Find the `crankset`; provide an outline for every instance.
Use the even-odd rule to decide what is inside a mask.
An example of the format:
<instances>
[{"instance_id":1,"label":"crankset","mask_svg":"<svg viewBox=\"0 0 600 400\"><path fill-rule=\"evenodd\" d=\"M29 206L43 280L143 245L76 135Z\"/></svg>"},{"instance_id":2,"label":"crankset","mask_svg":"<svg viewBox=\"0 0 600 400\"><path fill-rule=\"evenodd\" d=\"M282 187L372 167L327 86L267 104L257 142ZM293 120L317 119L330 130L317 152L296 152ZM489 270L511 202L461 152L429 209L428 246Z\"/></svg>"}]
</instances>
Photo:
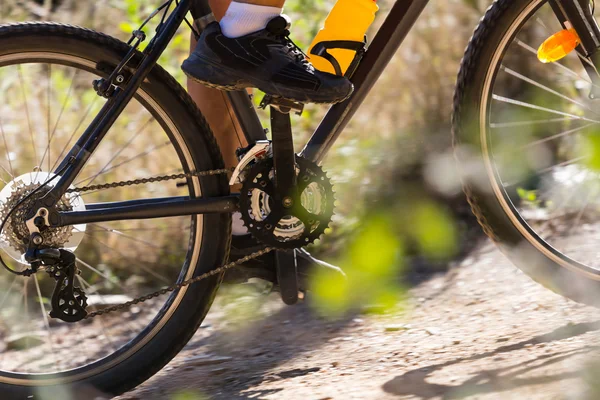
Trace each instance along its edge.
<instances>
[{"instance_id":1,"label":"crankset","mask_svg":"<svg viewBox=\"0 0 600 400\"><path fill-rule=\"evenodd\" d=\"M280 201L274 181L275 170L272 158L266 158L254 164L246 173L240 196L240 210L243 221L251 234L260 242L277 249L288 250L302 247L311 244L321 236L329 226L333 215L335 199L332 184L322 169L317 164L298 156L295 158L297 183L292 195Z\"/></svg>"}]
</instances>

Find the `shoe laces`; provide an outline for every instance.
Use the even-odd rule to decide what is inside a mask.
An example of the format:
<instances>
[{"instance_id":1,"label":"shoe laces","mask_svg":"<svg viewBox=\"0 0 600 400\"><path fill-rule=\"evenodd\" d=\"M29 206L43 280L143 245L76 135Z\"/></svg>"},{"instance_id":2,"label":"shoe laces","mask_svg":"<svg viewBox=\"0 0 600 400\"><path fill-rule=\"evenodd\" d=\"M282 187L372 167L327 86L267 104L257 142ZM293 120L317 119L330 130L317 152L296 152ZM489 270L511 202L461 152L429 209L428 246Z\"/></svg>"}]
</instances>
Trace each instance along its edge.
<instances>
[{"instance_id":1,"label":"shoe laces","mask_svg":"<svg viewBox=\"0 0 600 400\"><path fill-rule=\"evenodd\" d=\"M310 64L307 54L290 38L290 32L286 29L285 34L282 38L284 44L290 49L290 53L294 55L297 61L303 63Z\"/></svg>"},{"instance_id":2,"label":"shoe laces","mask_svg":"<svg viewBox=\"0 0 600 400\"><path fill-rule=\"evenodd\" d=\"M308 55L290 38L289 23L288 23L285 28L280 27L273 29L267 28L267 32L271 35L277 40L281 42L287 49L288 53L292 55L299 64L303 65L307 69L314 72L314 68L308 59ZM287 16L281 16L277 18L285 18L287 21Z\"/></svg>"}]
</instances>

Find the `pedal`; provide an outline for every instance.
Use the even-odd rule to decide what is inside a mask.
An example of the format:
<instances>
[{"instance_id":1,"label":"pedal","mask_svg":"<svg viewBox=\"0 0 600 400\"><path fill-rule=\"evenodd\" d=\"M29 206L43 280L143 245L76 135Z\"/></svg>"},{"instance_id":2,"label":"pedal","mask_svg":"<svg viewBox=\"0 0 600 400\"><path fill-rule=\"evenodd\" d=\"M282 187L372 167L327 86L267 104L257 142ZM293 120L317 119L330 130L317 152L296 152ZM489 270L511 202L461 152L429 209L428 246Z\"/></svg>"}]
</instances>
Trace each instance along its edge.
<instances>
[{"instance_id":1,"label":"pedal","mask_svg":"<svg viewBox=\"0 0 600 400\"><path fill-rule=\"evenodd\" d=\"M259 108L264 109L270 106L276 108L280 112L284 114L288 114L293 111L297 115L302 115L304 107L304 104L281 98L269 95L265 95L262 100L260 104Z\"/></svg>"}]
</instances>

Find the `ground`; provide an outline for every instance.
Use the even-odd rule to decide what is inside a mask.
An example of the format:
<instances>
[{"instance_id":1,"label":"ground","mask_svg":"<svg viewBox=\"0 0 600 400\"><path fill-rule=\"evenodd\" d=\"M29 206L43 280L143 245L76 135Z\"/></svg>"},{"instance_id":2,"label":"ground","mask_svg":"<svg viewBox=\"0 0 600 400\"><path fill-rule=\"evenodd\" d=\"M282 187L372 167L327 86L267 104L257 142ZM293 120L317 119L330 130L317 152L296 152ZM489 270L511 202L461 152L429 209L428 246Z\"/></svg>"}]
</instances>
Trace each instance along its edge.
<instances>
[{"instance_id":1,"label":"ground","mask_svg":"<svg viewBox=\"0 0 600 400\"><path fill-rule=\"evenodd\" d=\"M223 313L216 309L207 318L202 327L182 352L158 374L134 390L119 397L120 400L149 399L169 399L185 393L203 394L201 398L230 399L519 399L600 399L597 380L600 364L596 365L600 326L600 312L561 297L540 286L518 270L490 243L484 243L459 264L410 290L405 312L376 316L361 313L336 321L321 318L313 312L308 301L293 307L281 306L275 294L265 297L266 317L233 330Z\"/></svg>"}]
</instances>

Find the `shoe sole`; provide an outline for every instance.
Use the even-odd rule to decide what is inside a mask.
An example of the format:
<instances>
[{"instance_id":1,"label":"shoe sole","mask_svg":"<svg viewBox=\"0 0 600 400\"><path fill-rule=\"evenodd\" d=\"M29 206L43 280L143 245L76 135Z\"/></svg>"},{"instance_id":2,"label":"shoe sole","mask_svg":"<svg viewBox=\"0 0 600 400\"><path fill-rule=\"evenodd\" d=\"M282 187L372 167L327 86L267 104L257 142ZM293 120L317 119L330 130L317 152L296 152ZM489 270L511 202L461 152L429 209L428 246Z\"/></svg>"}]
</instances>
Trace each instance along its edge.
<instances>
[{"instance_id":1,"label":"shoe sole","mask_svg":"<svg viewBox=\"0 0 600 400\"><path fill-rule=\"evenodd\" d=\"M352 95L353 91L352 91L344 98L334 101L322 101L310 99L305 95L302 97L300 91L298 97L288 95L284 96L279 93L276 86L273 85L269 87L264 87L258 86L257 88L273 97L301 103L326 104L336 104L345 101ZM237 91L254 87L247 85L237 85L217 84L196 78L182 68L182 70L188 78L195 82L199 83L205 86L224 91ZM215 65L206 60L203 61L214 66Z\"/></svg>"}]
</instances>

